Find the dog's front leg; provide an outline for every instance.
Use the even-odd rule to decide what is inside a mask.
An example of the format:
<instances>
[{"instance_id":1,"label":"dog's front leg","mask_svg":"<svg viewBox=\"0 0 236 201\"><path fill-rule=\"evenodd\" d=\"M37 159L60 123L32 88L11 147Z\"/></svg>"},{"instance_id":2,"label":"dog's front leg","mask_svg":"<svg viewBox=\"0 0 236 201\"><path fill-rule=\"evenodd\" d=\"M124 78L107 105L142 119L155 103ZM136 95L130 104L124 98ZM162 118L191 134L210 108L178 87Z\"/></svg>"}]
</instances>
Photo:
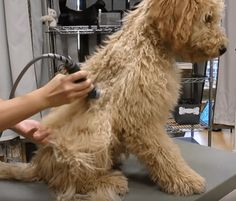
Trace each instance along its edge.
<instances>
[{"instance_id":1,"label":"dog's front leg","mask_svg":"<svg viewBox=\"0 0 236 201\"><path fill-rule=\"evenodd\" d=\"M178 195L190 195L196 193L200 193L204 191L205 187L205 183L204 179L193 170L189 167L183 159L178 148L172 141L168 135L165 132L164 128L156 124L143 127L136 130L136 128L130 129L129 133L125 133L125 142L127 147L129 151L137 156L147 167L153 181L159 184L162 190L168 193L172 193Z\"/></svg>"},{"instance_id":2,"label":"dog's front leg","mask_svg":"<svg viewBox=\"0 0 236 201\"><path fill-rule=\"evenodd\" d=\"M100 176L92 183L94 191L93 189L93 191L89 193L91 197L91 201L121 201L120 195L122 198L128 191L128 181L126 177L119 171L109 171L105 173L105 174Z\"/></svg>"}]
</instances>

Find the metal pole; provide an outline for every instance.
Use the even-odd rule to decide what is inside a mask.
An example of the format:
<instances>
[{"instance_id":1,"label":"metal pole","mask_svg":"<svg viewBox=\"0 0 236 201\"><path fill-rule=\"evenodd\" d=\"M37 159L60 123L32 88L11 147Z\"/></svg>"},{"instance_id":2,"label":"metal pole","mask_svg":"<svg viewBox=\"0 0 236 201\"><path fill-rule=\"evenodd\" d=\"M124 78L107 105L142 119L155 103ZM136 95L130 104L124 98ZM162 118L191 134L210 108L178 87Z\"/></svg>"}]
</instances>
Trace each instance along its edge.
<instances>
[{"instance_id":1,"label":"metal pole","mask_svg":"<svg viewBox=\"0 0 236 201\"><path fill-rule=\"evenodd\" d=\"M208 146L211 146L212 142L212 134L213 120L212 109L213 93L212 95L213 89L212 91L213 87L213 60L210 60L210 70L208 79L209 81L209 101L208 99L209 103L209 112L208 116L209 114L208 123Z\"/></svg>"},{"instance_id":2,"label":"metal pole","mask_svg":"<svg viewBox=\"0 0 236 201\"><path fill-rule=\"evenodd\" d=\"M52 36L53 33L50 33L49 26L48 22L46 22L46 23L43 27L44 41L45 39L46 48L45 50L48 54L48 52L52 52L54 53L53 43ZM45 15L49 14L48 13L48 7L53 8L53 0L44 0L42 8L43 8L44 14ZM54 61L49 61L48 72L49 76L49 80L54 77L55 73L55 69L54 68L55 64Z\"/></svg>"}]
</instances>

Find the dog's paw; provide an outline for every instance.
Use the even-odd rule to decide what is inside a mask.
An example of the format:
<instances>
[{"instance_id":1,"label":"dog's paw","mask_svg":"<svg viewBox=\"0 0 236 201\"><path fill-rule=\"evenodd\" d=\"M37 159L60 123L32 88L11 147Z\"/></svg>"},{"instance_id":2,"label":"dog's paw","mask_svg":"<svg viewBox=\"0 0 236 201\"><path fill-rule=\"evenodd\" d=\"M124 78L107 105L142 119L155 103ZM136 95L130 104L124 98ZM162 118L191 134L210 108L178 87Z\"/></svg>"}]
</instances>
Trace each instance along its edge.
<instances>
[{"instance_id":1,"label":"dog's paw","mask_svg":"<svg viewBox=\"0 0 236 201\"><path fill-rule=\"evenodd\" d=\"M119 171L113 171L108 174L101 177L97 180L95 184L95 188L100 189L112 189L116 194L120 196L124 196L128 191L128 181L126 177Z\"/></svg>"},{"instance_id":2,"label":"dog's paw","mask_svg":"<svg viewBox=\"0 0 236 201\"><path fill-rule=\"evenodd\" d=\"M181 177L175 177L172 182L171 182L163 187L162 186L162 190L168 193L181 196L188 196L190 195L203 193L205 190L205 179L196 173L192 172L194 173L189 174L185 174L180 176Z\"/></svg>"},{"instance_id":3,"label":"dog's paw","mask_svg":"<svg viewBox=\"0 0 236 201\"><path fill-rule=\"evenodd\" d=\"M128 194L128 181L126 177L119 171L114 171L116 172L113 172L110 178L111 178L113 183L113 187L115 191L119 196L124 196L127 192Z\"/></svg>"},{"instance_id":4,"label":"dog's paw","mask_svg":"<svg viewBox=\"0 0 236 201\"><path fill-rule=\"evenodd\" d=\"M118 184L116 184L116 193L120 196L125 196L128 192L129 191L128 186L128 182L126 178L125 177L123 178L118 179L120 180Z\"/></svg>"}]
</instances>

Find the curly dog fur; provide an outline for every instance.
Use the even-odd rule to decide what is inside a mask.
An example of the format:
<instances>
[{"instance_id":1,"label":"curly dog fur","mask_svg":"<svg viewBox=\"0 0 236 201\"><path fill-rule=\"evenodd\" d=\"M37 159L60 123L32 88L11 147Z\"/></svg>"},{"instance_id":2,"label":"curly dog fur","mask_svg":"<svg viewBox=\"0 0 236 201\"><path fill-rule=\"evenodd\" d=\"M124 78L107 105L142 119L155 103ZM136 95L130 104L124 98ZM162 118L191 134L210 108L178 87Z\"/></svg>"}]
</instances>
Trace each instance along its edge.
<instances>
[{"instance_id":1,"label":"curly dog fur","mask_svg":"<svg viewBox=\"0 0 236 201\"><path fill-rule=\"evenodd\" d=\"M188 166L182 157L178 148L167 135L164 128L170 111L175 105L179 96L180 84L180 73L175 66L175 59L180 58L190 61L202 61L212 58L217 57L225 51L227 39L220 25L221 14L224 7L222 0L143 0L134 11L131 11L125 19L121 30L110 36L105 46L101 48L83 64L83 68L90 72L90 76L102 93L99 100L76 100L72 103L57 108L41 121L53 130L53 138L50 144L40 147L32 162L26 165L16 165L1 163L0 168L0 179L7 179L11 178L28 181L42 180L57 192L57 200L82 200L105 201L120 200L120 195L124 195L128 190L127 180L120 171L116 171L112 168L120 159L122 153L131 153L137 156L146 166L153 181L159 184L162 190L168 193L185 196L203 192L205 188L205 180Z\"/></svg>"}]
</instances>

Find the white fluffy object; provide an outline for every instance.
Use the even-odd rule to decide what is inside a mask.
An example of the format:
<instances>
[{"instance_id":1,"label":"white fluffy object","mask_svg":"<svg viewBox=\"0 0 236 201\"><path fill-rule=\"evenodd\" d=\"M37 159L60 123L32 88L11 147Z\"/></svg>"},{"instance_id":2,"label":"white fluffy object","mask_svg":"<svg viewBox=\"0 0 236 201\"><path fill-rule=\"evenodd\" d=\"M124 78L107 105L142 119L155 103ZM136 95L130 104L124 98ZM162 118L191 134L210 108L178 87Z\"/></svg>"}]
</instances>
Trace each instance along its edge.
<instances>
[{"instance_id":1,"label":"white fluffy object","mask_svg":"<svg viewBox=\"0 0 236 201\"><path fill-rule=\"evenodd\" d=\"M46 23L47 22L50 27L56 27L57 25L57 20L58 18L57 13L54 9L48 8L48 15L42 16L41 18L42 22Z\"/></svg>"}]
</instances>

